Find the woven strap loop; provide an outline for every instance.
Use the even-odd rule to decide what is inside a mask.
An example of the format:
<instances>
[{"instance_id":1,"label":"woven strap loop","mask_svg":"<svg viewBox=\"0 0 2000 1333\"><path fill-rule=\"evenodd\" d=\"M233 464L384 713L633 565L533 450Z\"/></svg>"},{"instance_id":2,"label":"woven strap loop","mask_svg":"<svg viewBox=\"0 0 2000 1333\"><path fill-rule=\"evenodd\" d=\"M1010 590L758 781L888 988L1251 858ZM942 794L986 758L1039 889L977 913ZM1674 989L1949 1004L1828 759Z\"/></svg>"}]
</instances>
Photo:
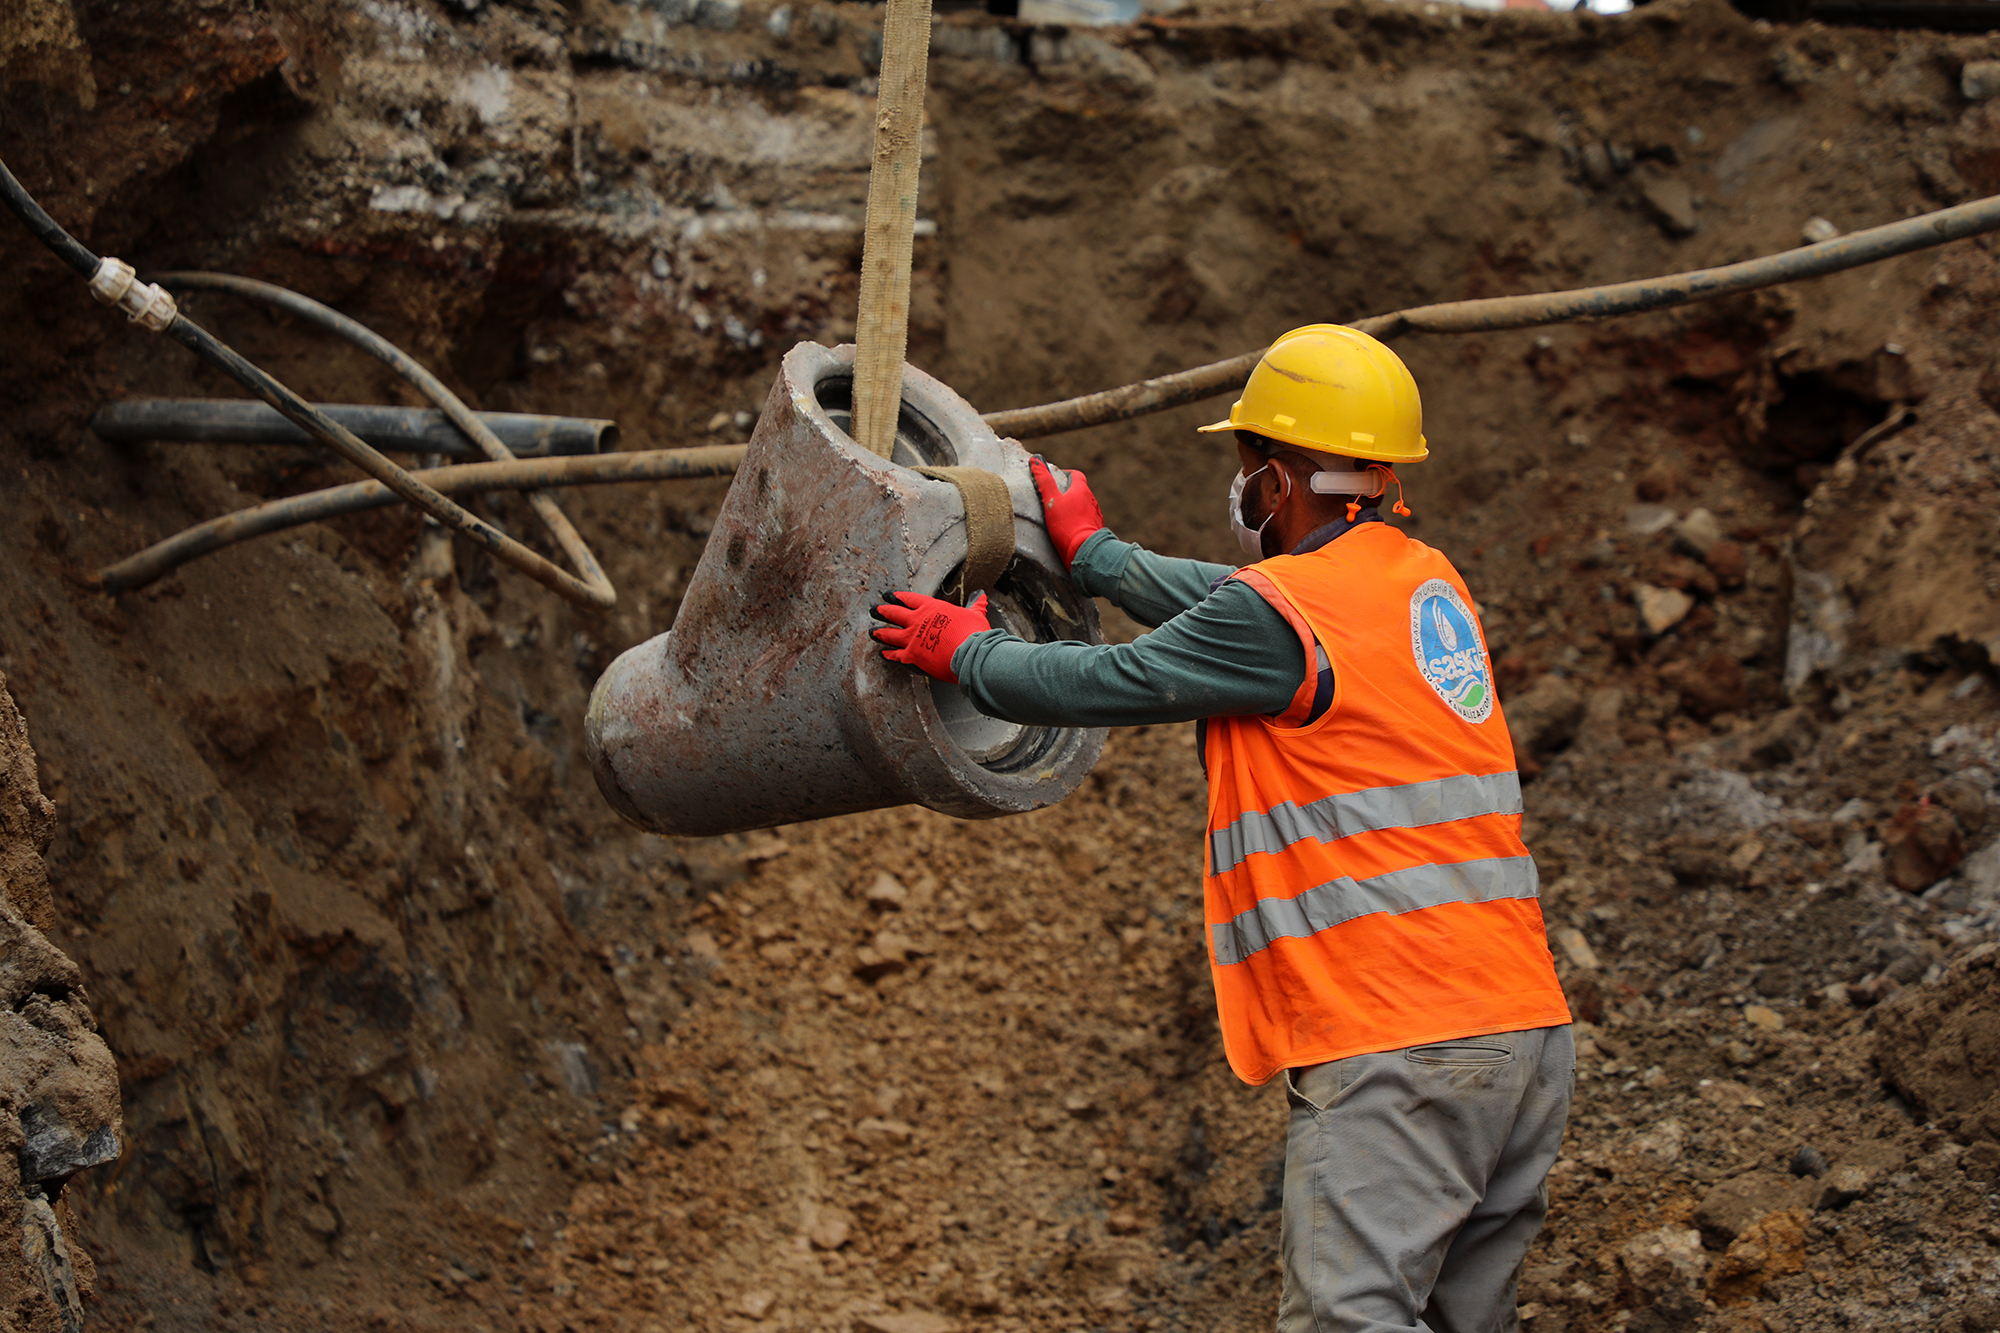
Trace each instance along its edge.
<instances>
[{"instance_id":1,"label":"woven strap loop","mask_svg":"<svg viewBox=\"0 0 2000 1333\"><path fill-rule=\"evenodd\" d=\"M1014 553L1014 535L1012 502L1005 482L997 473L974 467L921 467L914 470L931 479L947 482L958 490L965 510L967 530L967 553L962 567L958 599L962 605L976 591L990 590L1006 568Z\"/></svg>"}]
</instances>

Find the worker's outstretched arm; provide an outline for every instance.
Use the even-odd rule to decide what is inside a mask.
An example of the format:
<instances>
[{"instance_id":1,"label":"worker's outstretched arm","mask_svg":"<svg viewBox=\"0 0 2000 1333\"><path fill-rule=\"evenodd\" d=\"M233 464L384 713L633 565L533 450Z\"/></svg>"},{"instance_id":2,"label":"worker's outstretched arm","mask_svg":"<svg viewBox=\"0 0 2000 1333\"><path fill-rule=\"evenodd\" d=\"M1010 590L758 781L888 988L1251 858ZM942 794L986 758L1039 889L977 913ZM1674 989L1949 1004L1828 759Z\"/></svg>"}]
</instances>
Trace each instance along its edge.
<instances>
[{"instance_id":1,"label":"worker's outstretched arm","mask_svg":"<svg viewBox=\"0 0 2000 1333\"><path fill-rule=\"evenodd\" d=\"M1077 588L1087 595L1104 597L1141 624L1156 628L1206 599L1217 582L1235 571L1233 566L1159 556L1115 537L1105 524L1101 510L1082 471L1071 471L1057 476L1039 456L1029 464L1043 504L1047 529Z\"/></svg>"},{"instance_id":2,"label":"worker's outstretched arm","mask_svg":"<svg viewBox=\"0 0 2000 1333\"><path fill-rule=\"evenodd\" d=\"M954 650L949 667L975 707L984 714L1030 725L1123 726L1171 723L1223 715L1280 715L1300 704L1307 665L1299 635L1271 605L1246 584L1232 579L1193 607L1128 645L1094 645L1072 642L1031 644L1003 631L989 630L967 636Z\"/></svg>"}]
</instances>

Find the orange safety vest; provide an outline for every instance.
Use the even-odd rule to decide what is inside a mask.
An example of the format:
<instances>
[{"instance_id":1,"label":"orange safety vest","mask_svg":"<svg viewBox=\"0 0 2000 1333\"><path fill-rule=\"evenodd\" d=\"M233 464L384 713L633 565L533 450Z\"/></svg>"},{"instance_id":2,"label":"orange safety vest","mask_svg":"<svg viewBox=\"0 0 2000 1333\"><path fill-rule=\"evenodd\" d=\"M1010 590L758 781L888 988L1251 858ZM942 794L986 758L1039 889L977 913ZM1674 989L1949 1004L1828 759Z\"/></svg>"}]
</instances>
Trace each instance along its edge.
<instances>
[{"instance_id":1,"label":"orange safety vest","mask_svg":"<svg viewBox=\"0 0 2000 1333\"><path fill-rule=\"evenodd\" d=\"M1261 1085L1282 1069L1470 1036L1564 1024L1571 1019L1547 946L1534 863L1519 836L1522 810L1518 773L1479 623L1461 577L1443 555L1386 524L1371 522L1308 554L1267 559L1233 574L1259 591L1299 633L1309 664L1322 647L1335 673L1333 703L1323 715L1301 726L1317 681L1310 668L1291 709L1279 715L1210 718L1206 735L1209 804L1205 899L1213 978L1227 1057L1241 1079Z\"/></svg>"}]
</instances>

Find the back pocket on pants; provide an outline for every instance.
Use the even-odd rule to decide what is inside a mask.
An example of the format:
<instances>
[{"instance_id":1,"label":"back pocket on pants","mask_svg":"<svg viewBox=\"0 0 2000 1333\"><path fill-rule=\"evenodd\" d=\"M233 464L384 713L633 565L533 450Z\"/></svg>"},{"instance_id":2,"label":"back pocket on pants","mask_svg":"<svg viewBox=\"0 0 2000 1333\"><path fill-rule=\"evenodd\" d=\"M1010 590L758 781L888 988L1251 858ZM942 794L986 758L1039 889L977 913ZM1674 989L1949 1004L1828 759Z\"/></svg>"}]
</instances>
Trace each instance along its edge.
<instances>
[{"instance_id":1,"label":"back pocket on pants","mask_svg":"<svg viewBox=\"0 0 2000 1333\"><path fill-rule=\"evenodd\" d=\"M1405 1057L1412 1062L1435 1065L1474 1066L1502 1065L1513 1058L1513 1051L1507 1047L1466 1042L1436 1044L1408 1049Z\"/></svg>"}]
</instances>

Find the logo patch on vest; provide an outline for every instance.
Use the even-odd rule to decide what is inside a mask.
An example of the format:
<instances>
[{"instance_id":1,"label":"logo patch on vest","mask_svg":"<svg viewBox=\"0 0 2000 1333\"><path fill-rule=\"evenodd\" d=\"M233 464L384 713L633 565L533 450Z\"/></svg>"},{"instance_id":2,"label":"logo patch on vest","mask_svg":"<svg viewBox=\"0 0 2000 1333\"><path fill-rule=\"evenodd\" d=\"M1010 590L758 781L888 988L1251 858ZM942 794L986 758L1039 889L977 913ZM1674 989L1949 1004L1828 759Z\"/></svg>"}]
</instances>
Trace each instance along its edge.
<instances>
[{"instance_id":1,"label":"logo patch on vest","mask_svg":"<svg viewBox=\"0 0 2000 1333\"><path fill-rule=\"evenodd\" d=\"M1411 596L1411 642L1418 671L1446 705L1468 723L1482 723L1491 715L1494 699L1490 667L1471 612L1455 588L1443 579L1431 579L1419 586Z\"/></svg>"}]
</instances>

